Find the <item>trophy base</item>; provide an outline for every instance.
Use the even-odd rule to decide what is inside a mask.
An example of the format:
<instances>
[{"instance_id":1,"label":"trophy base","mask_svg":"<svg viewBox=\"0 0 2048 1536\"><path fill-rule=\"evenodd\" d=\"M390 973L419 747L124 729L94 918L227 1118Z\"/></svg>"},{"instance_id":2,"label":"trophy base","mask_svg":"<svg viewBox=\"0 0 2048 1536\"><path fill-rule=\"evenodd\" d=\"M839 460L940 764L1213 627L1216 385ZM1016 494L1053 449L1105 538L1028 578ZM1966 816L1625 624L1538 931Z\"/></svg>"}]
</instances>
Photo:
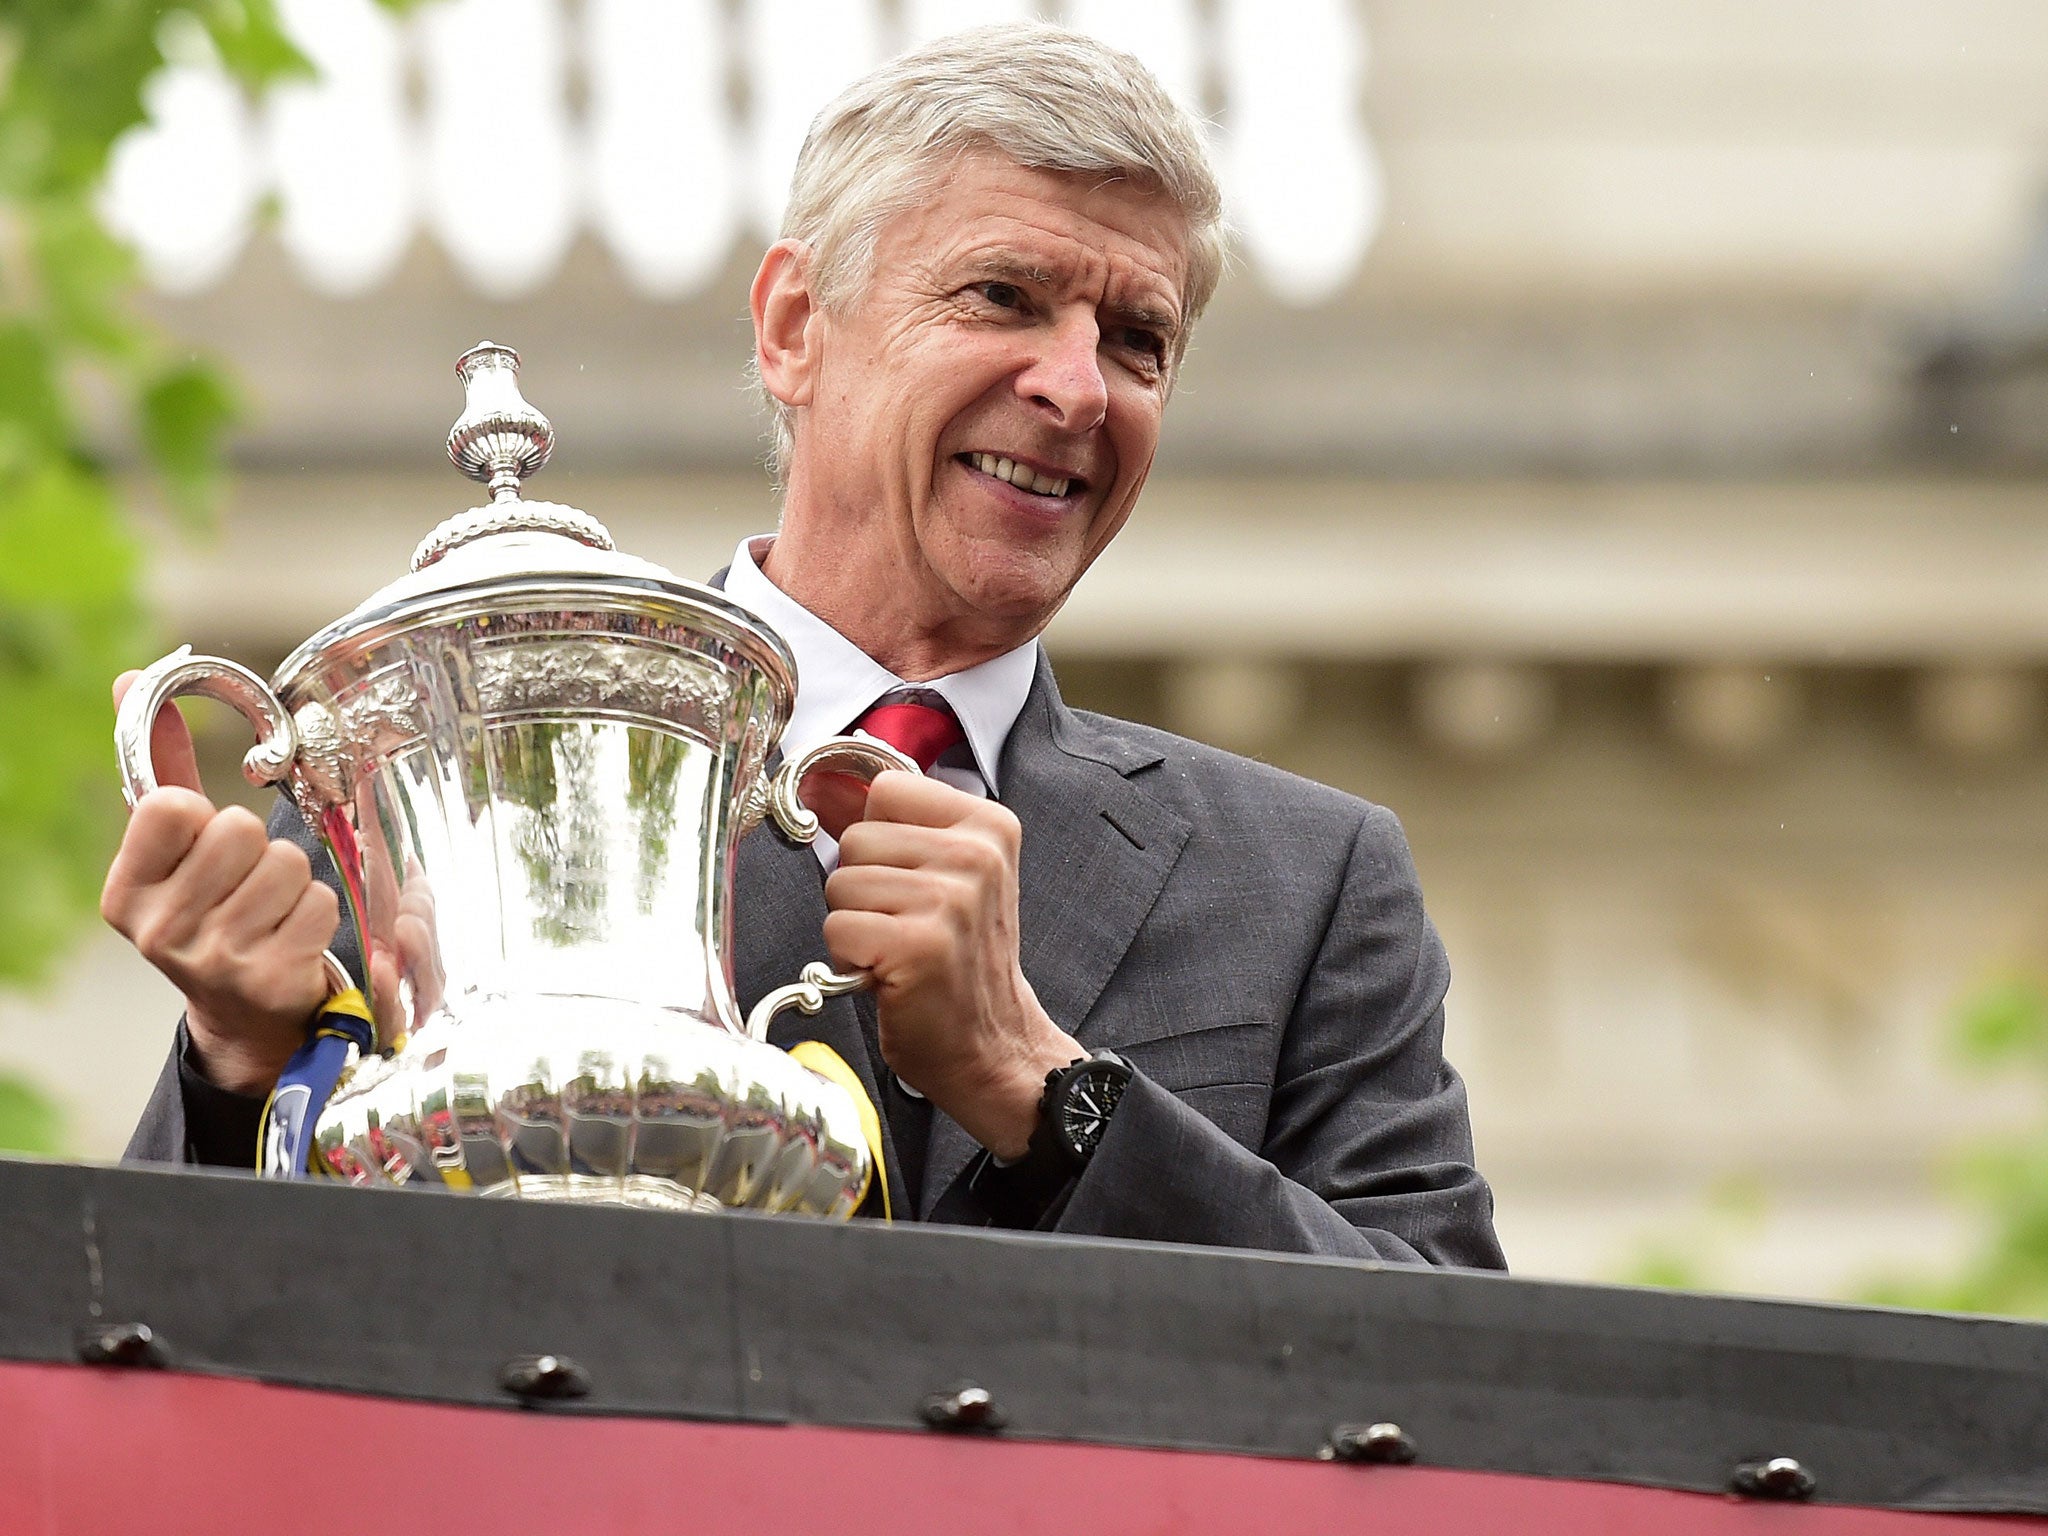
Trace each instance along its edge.
<instances>
[{"instance_id":1,"label":"trophy base","mask_svg":"<svg viewBox=\"0 0 2048 1536\"><path fill-rule=\"evenodd\" d=\"M314 1173L362 1186L424 1186L495 1197L695 1212L742 1208L842 1218L851 1214L866 1189L872 1164L851 1095L773 1047L689 1015L613 999L540 995L464 999L459 1013L439 1010L390 1057L353 1058L316 1125L312 1161Z\"/></svg>"},{"instance_id":2,"label":"trophy base","mask_svg":"<svg viewBox=\"0 0 2048 1536\"><path fill-rule=\"evenodd\" d=\"M478 1191L487 1197L546 1201L554 1203L619 1206L670 1211L719 1212L731 1208L705 1192L687 1190L669 1180L629 1174L623 1181L579 1176L528 1175Z\"/></svg>"}]
</instances>

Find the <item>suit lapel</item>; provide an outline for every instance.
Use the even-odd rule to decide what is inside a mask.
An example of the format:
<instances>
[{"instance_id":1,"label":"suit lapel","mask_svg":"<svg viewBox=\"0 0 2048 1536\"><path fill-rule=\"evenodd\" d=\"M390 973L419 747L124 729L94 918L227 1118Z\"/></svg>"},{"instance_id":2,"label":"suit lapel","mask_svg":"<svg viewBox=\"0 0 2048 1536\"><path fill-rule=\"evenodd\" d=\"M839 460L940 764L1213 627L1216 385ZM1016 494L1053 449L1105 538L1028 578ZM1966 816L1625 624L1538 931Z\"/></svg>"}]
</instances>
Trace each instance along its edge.
<instances>
[{"instance_id":1,"label":"suit lapel","mask_svg":"<svg viewBox=\"0 0 2048 1536\"><path fill-rule=\"evenodd\" d=\"M1128 776L1160 760L1161 755L1100 731L1065 707L1042 652L1031 693L1007 741L999 769L1001 797L1023 824L1019 910L1023 971L1050 1017L1085 1043L1092 1043L1087 1018L1156 900L1190 833L1187 821L1131 782ZM977 1147L950 1117L935 1114L919 1209L928 1211L969 1162Z\"/></svg>"}]
</instances>

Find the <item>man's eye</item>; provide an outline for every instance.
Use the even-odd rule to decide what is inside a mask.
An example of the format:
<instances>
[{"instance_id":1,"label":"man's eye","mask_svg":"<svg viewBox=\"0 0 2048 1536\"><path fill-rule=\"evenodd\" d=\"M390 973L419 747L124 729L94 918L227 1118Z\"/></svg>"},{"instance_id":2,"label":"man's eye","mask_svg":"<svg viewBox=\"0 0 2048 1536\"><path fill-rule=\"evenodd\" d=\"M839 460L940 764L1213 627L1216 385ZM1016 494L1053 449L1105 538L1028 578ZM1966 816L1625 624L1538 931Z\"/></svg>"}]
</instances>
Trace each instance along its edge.
<instances>
[{"instance_id":1,"label":"man's eye","mask_svg":"<svg viewBox=\"0 0 2048 1536\"><path fill-rule=\"evenodd\" d=\"M1144 354L1157 362L1164 362L1166 355L1166 346L1164 338L1156 332L1142 328L1127 328L1124 333L1124 344L1132 350Z\"/></svg>"},{"instance_id":2,"label":"man's eye","mask_svg":"<svg viewBox=\"0 0 2048 1536\"><path fill-rule=\"evenodd\" d=\"M1021 308L1024 301L1024 296L1020 288L1013 284L999 281L984 283L981 287L982 295L992 304L1001 308Z\"/></svg>"}]
</instances>

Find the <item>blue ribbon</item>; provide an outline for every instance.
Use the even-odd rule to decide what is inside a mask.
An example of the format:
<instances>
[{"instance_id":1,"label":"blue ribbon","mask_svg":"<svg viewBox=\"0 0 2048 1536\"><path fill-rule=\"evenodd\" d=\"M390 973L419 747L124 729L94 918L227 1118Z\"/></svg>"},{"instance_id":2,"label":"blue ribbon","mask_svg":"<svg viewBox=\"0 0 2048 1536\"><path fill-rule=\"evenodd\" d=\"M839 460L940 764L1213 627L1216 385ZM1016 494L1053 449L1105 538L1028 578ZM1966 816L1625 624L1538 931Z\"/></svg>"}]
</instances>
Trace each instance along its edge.
<instances>
[{"instance_id":1,"label":"blue ribbon","mask_svg":"<svg viewBox=\"0 0 2048 1536\"><path fill-rule=\"evenodd\" d=\"M308 1039L288 1061L264 1108L256 1170L269 1177L304 1178L311 1173L312 1133L348 1060L351 1044L364 1056L375 1050L375 1024L361 990L352 987L330 998L308 1028Z\"/></svg>"}]
</instances>

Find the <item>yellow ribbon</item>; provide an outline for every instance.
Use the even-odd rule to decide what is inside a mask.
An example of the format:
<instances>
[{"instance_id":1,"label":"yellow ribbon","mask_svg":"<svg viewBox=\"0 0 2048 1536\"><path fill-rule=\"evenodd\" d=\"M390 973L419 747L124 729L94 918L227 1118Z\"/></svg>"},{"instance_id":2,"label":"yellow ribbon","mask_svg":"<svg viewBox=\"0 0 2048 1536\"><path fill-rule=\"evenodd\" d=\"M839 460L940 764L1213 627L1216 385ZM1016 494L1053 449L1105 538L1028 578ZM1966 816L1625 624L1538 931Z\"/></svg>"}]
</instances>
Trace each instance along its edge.
<instances>
[{"instance_id":1,"label":"yellow ribbon","mask_svg":"<svg viewBox=\"0 0 2048 1536\"><path fill-rule=\"evenodd\" d=\"M836 1051L818 1040L803 1040L791 1046L786 1053L795 1061L846 1090L854 1101L871 1157L868 1182L863 1184L860 1201L865 1199L870 1184L879 1177L881 1183L882 1218L886 1223L892 1220L889 1191L885 1168L880 1117L857 1074Z\"/></svg>"},{"instance_id":2,"label":"yellow ribbon","mask_svg":"<svg viewBox=\"0 0 2048 1536\"><path fill-rule=\"evenodd\" d=\"M367 999L359 988L352 986L331 996L319 1010L320 1015L339 1013L354 1017L374 1025L375 1021Z\"/></svg>"}]
</instances>

